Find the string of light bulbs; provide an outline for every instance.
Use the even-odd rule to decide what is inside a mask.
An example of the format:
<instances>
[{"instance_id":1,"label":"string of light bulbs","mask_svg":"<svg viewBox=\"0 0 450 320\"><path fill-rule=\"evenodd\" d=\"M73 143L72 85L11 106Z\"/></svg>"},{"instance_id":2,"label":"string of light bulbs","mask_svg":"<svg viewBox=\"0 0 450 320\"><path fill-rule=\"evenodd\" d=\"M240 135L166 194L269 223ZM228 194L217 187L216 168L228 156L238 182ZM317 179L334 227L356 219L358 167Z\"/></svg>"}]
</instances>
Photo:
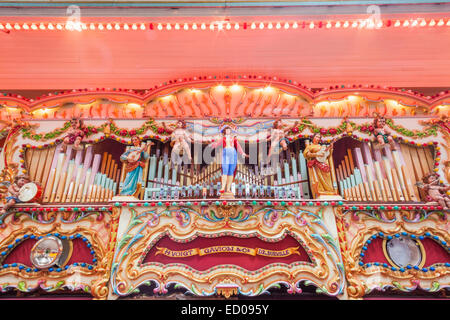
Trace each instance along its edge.
<instances>
[{"instance_id":1,"label":"string of light bulbs","mask_svg":"<svg viewBox=\"0 0 450 320\"><path fill-rule=\"evenodd\" d=\"M177 23L143 23L108 23L82 22L72 21L52 23L42 22L38 23L34 22L29 23L9 22L0 22L0 30L5 31L37 31L41 30L60 31L66 30L71 31L85 31L89 30L112 31L128 30L135 31L155 30L156 31L177 31L198 30L225 31L238 30L242 29L247 30L261 30L265 29L272 30L305 29L375 29L392 27L395 28L403 27L407 28L422 27L439 27L450 26L450 18L444 19L431 19L417 18L415 19L390 19L386 20L368 19L328 21L297 21L275 22L225 22Z\"/></svg>"}]
</instances>

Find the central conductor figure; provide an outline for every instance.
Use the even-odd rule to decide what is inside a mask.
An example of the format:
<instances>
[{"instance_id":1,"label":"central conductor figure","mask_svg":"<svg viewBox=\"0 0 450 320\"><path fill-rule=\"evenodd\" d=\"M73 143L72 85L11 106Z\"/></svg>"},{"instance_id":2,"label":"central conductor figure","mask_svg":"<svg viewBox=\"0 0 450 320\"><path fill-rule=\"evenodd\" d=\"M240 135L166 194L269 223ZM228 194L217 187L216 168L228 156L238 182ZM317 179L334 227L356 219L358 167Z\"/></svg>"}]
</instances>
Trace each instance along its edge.
<instances>
[{"instance_id":1,"label":"central conductor figure","mask_svg":"<svg viewBox=\"0 0 450 320\"><path fill-rule=\"evenodd\" d=\"M235 134L235 128L233 128L228 124L221 126L220 131L222 134L222 138L212 143L210 147L215 148L222 144L223 149L222 156L222 176L221 189L219 192L225 197L233 197L231 190L231 186L236 172L237 164L237 152L248 159L248 155L244 153L239 143Z\"/></svg>"}]
</instances>

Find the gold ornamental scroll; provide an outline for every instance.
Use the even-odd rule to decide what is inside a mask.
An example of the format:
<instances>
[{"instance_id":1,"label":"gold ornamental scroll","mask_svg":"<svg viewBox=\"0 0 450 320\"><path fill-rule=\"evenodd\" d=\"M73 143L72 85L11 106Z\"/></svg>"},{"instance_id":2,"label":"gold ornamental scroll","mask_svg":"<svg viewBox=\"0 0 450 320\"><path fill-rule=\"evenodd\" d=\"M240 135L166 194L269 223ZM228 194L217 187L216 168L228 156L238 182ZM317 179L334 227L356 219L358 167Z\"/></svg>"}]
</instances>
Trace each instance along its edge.
<instances>
[{"instance_id":1,"label":"gold ornamental scroll","mask_svg":"<svg viewBox=\"0 0 450 320\"><path fill-rule=\"evenodd\" d=\"M200 248L194 248L186 250L178 251L171 250L167 248L161 247L157 247L158 251L154 254L157 255L162 254L171 257L175 258L179 258L188 257L196 255L202 256L211 254L222 253L237 253L250 255L254 256L259 255L259 256L272 257L276 258L279 257L286 257L295 254L301 255L298 251L299 247L290 247L283 250L278 251L265 249L261 248L251 248L239 246L212 246L214 247Z\"/></svg>"}]
</instances>

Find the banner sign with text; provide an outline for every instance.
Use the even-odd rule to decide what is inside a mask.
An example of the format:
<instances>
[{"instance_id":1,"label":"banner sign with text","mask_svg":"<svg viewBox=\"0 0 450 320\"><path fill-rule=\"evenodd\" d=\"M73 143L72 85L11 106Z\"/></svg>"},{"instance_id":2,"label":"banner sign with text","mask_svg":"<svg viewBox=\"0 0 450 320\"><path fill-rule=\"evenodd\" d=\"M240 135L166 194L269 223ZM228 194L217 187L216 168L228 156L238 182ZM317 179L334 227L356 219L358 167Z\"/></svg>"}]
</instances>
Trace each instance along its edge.
<instances>
[{"instance_id":1,"label":"banner sign with text","mask_svg":"<svg viewBox=\"0 0 450 320\"><path fill-rule=\"evenodd\" d=\"M290 247L283 250L278 251L259 248L251 248L239 246L223 246L216 246L204 248L194 248L186 250L181 251L177 251L171 250L167 248L161 247L157 247L158 251L154 255L162 254L169 257L178 258L188 257L196 255L202 256L211 254L222 253L237 253L250 255L254 256L259 255L259 256L274 257L286 257L295 254L301 255L298 251L299 247Z\"/></svg>"}]
</instances>

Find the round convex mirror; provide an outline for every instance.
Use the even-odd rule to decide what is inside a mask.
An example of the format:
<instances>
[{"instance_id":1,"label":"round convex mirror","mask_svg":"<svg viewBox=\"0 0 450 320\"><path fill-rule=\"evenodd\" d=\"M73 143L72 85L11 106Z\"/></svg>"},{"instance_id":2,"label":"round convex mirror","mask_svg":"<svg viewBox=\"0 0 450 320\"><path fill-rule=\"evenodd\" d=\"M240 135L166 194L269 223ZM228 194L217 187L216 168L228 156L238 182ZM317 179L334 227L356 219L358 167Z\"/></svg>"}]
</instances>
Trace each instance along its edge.
<instances>
[{"instance_id":1,"label":"round convex mirror","mask_svg":"<svg viewBox=\"0 0 450 320\"><path fill-rule=\"evenodd\" d=\"M422 262L422 251L419 243L416 241L408 237L400 236L399 238L395 237L389 240L385 241L385 248L388 258L392 263L401 268L408 265L417 266Z\"/></svg>"},{"instance_id":2,"label":"round convex mirror","mask_svg":"<svg viewBox=\"0 0 450 320\"><path fill-rule=\"evenodd\" d=\"M63 251L63 246L62 241L58 238L54 236L48 236L39 240L33 247L31 251L30 259L34 266L40 269L47 268L57 263Z\"/></svg>"}]
</instances>

